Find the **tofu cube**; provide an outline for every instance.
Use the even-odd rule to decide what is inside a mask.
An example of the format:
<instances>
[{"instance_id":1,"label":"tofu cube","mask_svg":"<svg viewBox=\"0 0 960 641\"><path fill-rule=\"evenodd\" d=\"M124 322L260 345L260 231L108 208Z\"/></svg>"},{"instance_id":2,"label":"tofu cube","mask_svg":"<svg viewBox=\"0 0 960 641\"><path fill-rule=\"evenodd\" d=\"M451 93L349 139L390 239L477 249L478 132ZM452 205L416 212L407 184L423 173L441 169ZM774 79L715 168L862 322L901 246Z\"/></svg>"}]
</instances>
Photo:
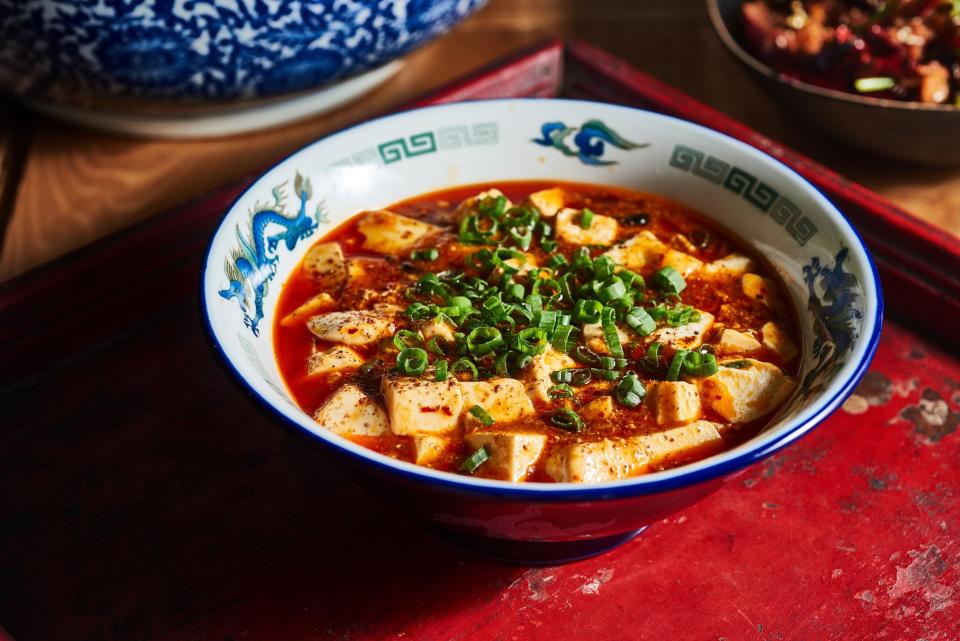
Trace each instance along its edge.
<instances>
[{"instance_id":1,"label":"tofu cube","mask_svg":"<svg viewBox=\"0 0 960 641\"><path fill-rule=\"evenodd\" d=\"M466 199L460 203L454 213L454 217L457 222L461 221L465 218L477 212L477 204L488 198L497 198L504 195L501 191L495 188L492 188L481 192L476 195ZM514 204L507 198L506 207L507 209L511 208Z\"/></svg>"},{"instance_id":2,"label":"tofu cube","mask_svg":"<svg viewBox=\"0 0 960 641\"><path fill-rule=\"evenodd\" d=\"M597 442L577 443L558 448L547 459L546 472L556 482L595 483L620 479L636 475L646 470L649 464L649 458L643 447L637 443L631 443L629 439L604 439Z\"/></svg>"},{"instance_id":3,"label":"tofu cube","mask_svg":"<svg viewBox=\"0 0 960 641\"><path fill-rule=\"evenodd\" d=\"M674 268L685 278L697 272L702 268L704 263L692 255L672 249L667 249L662 258L660 266L665 267L669 266Z\"/></svg>"},{"instance_id":4,"label":"tofu cube","mask_svg":"<svg viewBox=\"0 0 960 641\"><path fill-rule=\"evenodd\" d=\"M631 270L640 270L644 267L658 265L663 255L668 249L667 245L658 239L652 232L642 231L631 238L616 245L603 254L618 263Z\"/></svg>"},{"instance_id":5,"label":"tofu cube","mask_svg":"<svg viewBox=\"0 0 960 641\"><path fill-rule=\"evenodd\" d=\"M651 465L656 465L680 456L689 455L692 451L713 445L720 445L721 437L718 424L703 420L697 420L681 427L677 427L659 432L632 437L627 440L637 442L646 454Z\"/></svg>"},{"instance_id":6,"label":"tofu cube","mask_svg":"<svg viewBox=\"0 0 960 641\"><path fill-rule=\"evenodd\" d=\"M442 382L438 382L406 377L387 376L382 379L381 386L389 418L390 431L398 435L414 435L418 434L443 435L457 430L463 409L463 398L459 382L452 378Z\"/></svg>"},{"instance_id":7,"label":"tofu cube","mask_svg":"<svg viewBox=\"0 0 960 641\"><path fill-rule=\"evenodd\" d=\"M324 291L308 299L296 309L281 319L280 324L286 327L293 327L301 324L318 313L331 310L335 308L337 304L334 298Z\"/></svg>"},{"instance_id":8,"label":"tofu cube","mask_svg":"<svg viewBox=\"0 0 960 641\"><path fill-rule=\"evenodd\" d=\"M578 409L578 413L588 424L609 423L615 415L616 407L614 400L611 396L601 396L587 403Z\"/></svg>"},{"instance_id":9,"label":"tofu cube","mask_svg":"<svg viewBox=\"0 0 960 641\"><path fill-rule=\"evenodd\" d=\"M558 187L543 190L529 194L529 200L532 205L537 208L543 217L553 217L564 207L565 197L563 190Z\"/></svg>"},{"instance_id":10,"label":"tofu cube","mask_svg":"<svg viewBox=\"0 0 960 641\"><path fill-rule=\"evenodd\" d=\"M544 352L534 357L530 365L522 371L521 378L525 385L525 390L528 396L535 401L543 403L553 403L547 391L554 384L550 377L551 373L562 369L580 366L571 357L548 346Z\"/></svg>"},{"instance_id":11,"label":"tofu cube","mask_svg":"<svg viewBox=\"0 0 960 641\"><path fill-rule=\"evenodd\" d=\"M394 256L404 253L415 247L422 239L442 232L440 227L385 210L364 213L357 224L357 229L365 238L362 247L367 250Z\"/></svg>"},{"instance_id":12,"label":"tofu cube","mask_svg":"<svg viewBox=\"0 0 960 641\"><path fill-rule=\"evenodd\" d=\"M392 335L396 328L395 324L390 320L382 315L371 311L353 311L333 312L315 316L308 321L307 327L314 335L323 340L350 345L366 345Z\"/></svg>"},{"instance_id":13,"label":"tofu cube","mask_svg":"<svg viewBox=\"0 0 960 641\"><path fill-rule=\"evenodd\" d=\"M774 322L767 322L761 329L761 333L763 340L763 346L777 354L781 358L784 363L789 363L798 355L799 351L796 345L782 329Z\"/></svg>"},{"instance_id":14,"label":"tofu cube","mask_svg":"<svg viewBox=\"0 0 960 641\"><path fill-rule=\"evenodd\" d=\"M700 273L701 277L707 279L731 279L739 277L755 267L751 259L743 255L736 253L732 253L720 259L705 264Z\"/></svg>"},{"instance_id":15,"label":"tofu cube","mask_svg":"<svg viewBox=\"0 0 960 641\"><path fill-rule=\"evenodd\" d=\"M721 333L720 338L717 344L717 351L721 354L747 354L755 352L761 348L761 343L752 336L734 329L725 328Z\"/></svg>"},{"instance_id":16,"label":"tofu cube","mask_svg":"<svg viewBox=\"0 0 960 641\"><path fill-rule=\"evenodd\" d=\"M741 285L743 293L750 298L757 300L771 307L776 307L776 285L771 280L753 273L744 273L741 278Z\"/></svg>"},{"instance_id":17,"label":"tofu cube","mask_svg":"<svg viewBox=\"0 0 960 641\"><path fill-rule=\"evenodd\" d=\"M346 264L341 246L336 242L314 244L307 252L301 264L301 269L311 278L315 280L323 287L332 291L337 291L345 285L347 277L347 269Z\"/></svg>"},{"instance_id":18,"label":"tofu cube","mask_svg":"<svg viewBox=\"0 0 960 641\"><path fill-rule=\"evenodd\" d=\"M362 357L356 352L350 348L342 345L336 345L322 351L316 351L308 358L307 365L308 376L317 376L340 372L350 371L359 368L364 362Z\"/></svg>"},{"instance_id":19,"label":"tofu cube","mask_svg":"<svg viewBox=\"0 0 960 641\"><path fill-rule=\"evenodd\" d=\"M581 327L583 340L589 348L597 353L606 355L610 353L608 344L607 344L601 323L593 323L591 324L585 324ZM617 327L617 332L621 345L627 345L631 340L630 334L618 324Z\"/></svg>"},{"instance_id":20,"label":"tofu cube","mask_svg":"<svg viewBox=\"0 0 960 641\"><path fill-rule=\"evenodd\" d=\"M437 436L422 434L418 434L413 437L415 454L415 463L419 465L429 465L434 462L445 453L450 443L449 439Z\"/></svg>"},{"instance_id":21,"label":"tofu cube","mask_svg":"<svg viewBox=\"0 0 960 641\"><path fill-rule=\"evenodd\" d=\"M581 211L567 208L560 211L556 216L556 234L558 239L568 243L583 245L610 245L615 241L619 228L617 221L613 218L597 214L594 215L589 227L585 229L580 223L581 219Z\"/></svg>"},{"instance_id":22,"label":"tofu cube","mask_svg":"<svg viewBox=\"0 0 960 641\"><path fill-rule=\"evenodd\" d=\"M700 347L703 343L714 322L714 316L708 312L700 311L699 319L677 327L663 326L654 331L648 338L649 342L658 341L675 350L686 349L694 349Z\"/></svg>"},{"instance_id":23,"label":"tofu cube","mask_svg":"<svg viewBox=\"0 0 960 641\"><path fill-rule=\"evenodd\" d=\"M463 398L464 424L467 429L478 429L483 423L468 411L474 406L480 406L493 418L497 426L511 423L534 413L534 408L530 398L526 395L524 385L519 380L508 378L499 378L485 381L461 382L460 386Z\"/></svg>"},{"instance_id":24,"label":"tofu cube","mask_svg":"<svg viewBox=\"0 0 960 641\"><path fill-rule=\"evenodd\" d=\"M486 448L490 458L481 466L483 471L497 478L514 482L524 480L530 468L540 456L548 440L544 434L496 431L477 431L466 435L466 441L470 450L474 451L482 447Z\"/></svg>"},{"instance_id":25,"label":"tofu cube","mask_svg":"<svg viewBox=\"0 0 960 641\"><path fill-rule=\"evenodd\" d=\"M343 436L378 436L384 434L388 427L387 415L384 409L355 385L348 384L340 387L314 415L314 419L323 427Z\"/></svg>"},{"instance_id":26,"label":"tofu cube","mask_svg":"<svg viewBox=\"0 0 960 641\"><path fill-rule=\"evenodd\" d=\"M651 384L647 390L646 400L649 407L654 414L659 425L675 425L688 423L698 418L700 414L701 406L699 392L695 385L681 381L664 381Z\"/></svg>"},{"instance_id":27,"label":"tofu cube","mask_svg":"<svg viewBox=\"0 0 960 641\"><path fill-rule=\"evenodd\" d=\"M791 395L796 386L794 381L773 364L751 359L736 360L738 367L728 367L722 361L716 374L699 380L699 388L702 401L719 414L732 423L746 423L757 419L774 410Z\"/></svg>"}]
</instances>

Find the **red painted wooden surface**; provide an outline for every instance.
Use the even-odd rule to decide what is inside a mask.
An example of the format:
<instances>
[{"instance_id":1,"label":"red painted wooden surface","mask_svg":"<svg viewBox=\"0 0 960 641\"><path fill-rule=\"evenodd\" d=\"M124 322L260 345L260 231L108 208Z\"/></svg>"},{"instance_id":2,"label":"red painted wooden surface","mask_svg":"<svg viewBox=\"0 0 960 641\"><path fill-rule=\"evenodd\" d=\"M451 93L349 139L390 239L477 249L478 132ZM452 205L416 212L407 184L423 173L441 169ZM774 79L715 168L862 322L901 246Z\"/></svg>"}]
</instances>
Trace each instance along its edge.
<instances>
[{"instance_id":1,"label":"red painted wooden surface","mask_svg":"<svg viewBox=\"0 0 960 641\"><path fill-rule=\"evenodd\" d=\"M219 369L203 339L195 291L201 251L217 217L240 187L232 187L0 288L0 623L19 641L73 639L188 641L346 639L728 639L957 641L960 616L960 434L960 363L901 325L889 322L871 374L846 408L788 450L744 472L719 492L608 555L568 566L530 570L480 560L432 536L359 489L296 437L278 428L237 391ZM662 110L694 110L701 119L715 115L583 45L573 45L561 76L562 49L557 44L517 60L511 67L453 87L434 98L451 99L511 93L548 95L564 81L568 92L656 104ZM952 249L907 231L914 223L864 197L851 213L880 240L899 229L899 246L953 260ZM927 284L932 291L947 291L951 278L932 279L892 263L886 273ZM909 319L909 298L895 294L892 307ZM853 203L860 193L840 194Z\"/></svg>"}]
</instances>

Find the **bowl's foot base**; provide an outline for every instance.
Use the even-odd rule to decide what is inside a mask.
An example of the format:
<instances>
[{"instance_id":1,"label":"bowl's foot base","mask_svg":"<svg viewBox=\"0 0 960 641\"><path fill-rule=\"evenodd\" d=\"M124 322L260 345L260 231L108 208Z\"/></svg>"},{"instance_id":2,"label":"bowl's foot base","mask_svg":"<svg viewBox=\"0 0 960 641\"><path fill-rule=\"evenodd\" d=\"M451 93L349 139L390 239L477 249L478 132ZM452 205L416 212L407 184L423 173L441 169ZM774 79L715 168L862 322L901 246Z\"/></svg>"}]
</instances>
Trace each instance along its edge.
<instances>
[{"instance_id":1,"label":"bowl's foot base","mask_svg":"<svg viewBox=\"0 0 960 641\"><path fill-rule=\"evenodd\" d=\"M556 565L578 561L604 553L629 541L648 528L644 528L616 535L585 540L557 542L534 542L509 540L470 535L437 528L433 528L441 537L472 552L491 559L507 563L523 565Z\"/></svg>"},{"instance_id":2,"label":"bowl's foot base","mask_svg":"<svg viewBox=\"0 0 960 641\"><path fill-rule=\"evenodd\" d=\"M197 107L173 106L161 112L133 112L83 107L51 102L25 100L29 107L65 122L112 133L159 138L200 138L224 136L250 132L290 123L327 112L358 98L371 91L394 75L403 65L399 60L327 86L295 95L252 101L244 101Z\"/></svg>"}]
</instances>

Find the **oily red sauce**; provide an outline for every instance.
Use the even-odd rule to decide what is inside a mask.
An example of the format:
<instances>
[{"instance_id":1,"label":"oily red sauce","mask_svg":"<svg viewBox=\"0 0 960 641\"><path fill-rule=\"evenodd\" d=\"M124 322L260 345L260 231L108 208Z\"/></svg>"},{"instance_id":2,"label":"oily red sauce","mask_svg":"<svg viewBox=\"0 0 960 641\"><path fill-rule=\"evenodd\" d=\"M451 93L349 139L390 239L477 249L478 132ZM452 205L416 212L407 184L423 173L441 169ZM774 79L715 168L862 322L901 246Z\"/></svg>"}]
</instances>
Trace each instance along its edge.
<instances>
[{"instance_id":1,"label":"oily red sauce","mask_svg":"<svg viewBox=\"0 0 960 641\"><path fill-rule=\"evenodd\" d=\"M566 194L565 206L580 209L586 207L599 214L617 218L621 227L618 242L648 229L665 242L677 233L703 242L696 256L705 263L737 252L750 257L762 268L753 270L778 282L776 272L761 258L732 236L687 207L657 196L623 189L554 181L520 181L481 185L471 185L424 195L387 207L393 212L451 228L451 233L427 243L440 249L440 259L429 263L429 271L438 272L448 269L464 269L462 257L480 248L458 244L452 214L460 202L494 186L514 202L521 202L531 192L561 186ZM306 362L314 347L323 349L329 346L312 335L303 323L289 328L279 322L321 289L299 268L283 283L275 315L275 354L282 375L296 403L311 416L340 385L352 381L380 402L379 379L395 364L389 361L366 376L360 373L329 379L307 376ZM776 310L741 293L738 278L725 284L688 279L682 302L715 315L715 325L758 327L774 319L798 345L796 317L789 298L778 283ZM362 250L363 236L355 229L356 216L318 241L339 241L347 258L375 260L377 266L345 291L336 309L358 309L366 289L382 292L399 283L413 282L423 273L408 261L406 256L387 257ZM600 429L596 425L580 435L558 430L539 415L509 427L519 431L544 433L549 442L540 460L545 461L551 448L585 439L614 438L661 431L645 403L631 410L618 406L616 419ZM723 445L694 452L659 467L672 467L727 449L751 438L770 420L770 416L725 431ZM350 437L357 443L388 456L413 462L414 456L412 437L389 435L374 437ZM469 452L461 438L431 467L454 472ZM595 382L575 390L578 406L600 395L609 394L613 385ZM794 377L799 369L799 357L791 364L782 363L775 353L765 351L752 357L775 364ZM720 423L727 422L704 404L701 418ZM527 481L550 481L541 466L527 477ZM550 257L537 246L530 249L541 266ZM375 356L375 346L354 348L366 359ZM642 344L635 345L631 353L628 343L628 356L639 359L643 354ZM569 255L576 247L560 244L556 251ZM396 322L398 328L409 328L409 322L401 315ZM401 295L396 304L407 305ZM475 475L484 476L482 465ZM538 411L546 412L548 407L538 406ZM641 272L648 280L651 272Z\"/></svg>"}]
</instances>

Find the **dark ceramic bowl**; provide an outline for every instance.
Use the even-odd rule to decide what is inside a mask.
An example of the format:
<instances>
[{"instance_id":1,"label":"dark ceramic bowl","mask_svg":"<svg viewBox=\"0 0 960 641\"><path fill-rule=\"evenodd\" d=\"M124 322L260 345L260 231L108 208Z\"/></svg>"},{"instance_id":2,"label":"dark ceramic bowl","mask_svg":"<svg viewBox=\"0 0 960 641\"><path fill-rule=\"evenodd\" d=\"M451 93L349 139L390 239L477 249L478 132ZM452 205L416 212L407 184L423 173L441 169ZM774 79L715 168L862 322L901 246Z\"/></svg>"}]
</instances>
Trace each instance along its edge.
<instances>
[{"instance_id":1,"label":"dark ceramic bowl","mask_svg":"<svg viewBox=\"0 0 960 641\"><path fill-rule=\"evenodd\" d=\"M227 211L210 240L202 273L201 298L213 348L242 387L283 425L301 433L377 495L461 543L495 556L531 563L557 562L588 556L627 540L645 527L707 495L740 470L790 444L824 420L854 388L870 362L880 334L882 306L879 283L869 254L852 226L819 191L783 164L743 143L690 123L637 109L584 101L510 99L452 104L408 111L369 122L326 138L290 156L258 179ZM697 209L723 227L738 230L742 239L771 262L784 279L799 315L804 351L800 390L758 436L741 445L688 465L624 480L590 485L567 483L511 483L442 472L384 456L331 432L295 404L277 368L272 344L278 291L312 244L360 211L387 206L418 195L468 184L493 184L510 180L555 180L624 187L656 193ZM582 132L568 142L581 150L572 155L541 133L557 126ZM599 123L614 133L602 142L580 123ZM611 139L636 143L612 145Z\"/></svg>"},{"instance_id":2,"label":"dark ceramic bowl","mask_svg":"<svg viewBox=\"0 0 960 641\"><path fill-rule=\"evenodd\" d=\"M960 107L872 98L820 87L779 73L749 53L740 43L744 41L740 10L743 0L707 0L708 11L715 30L726 47L751 71L750 75L798 118L838 139L863 150L893 159L914 163L934 165L960 165Z\"/></svg>"}]
</instances>

